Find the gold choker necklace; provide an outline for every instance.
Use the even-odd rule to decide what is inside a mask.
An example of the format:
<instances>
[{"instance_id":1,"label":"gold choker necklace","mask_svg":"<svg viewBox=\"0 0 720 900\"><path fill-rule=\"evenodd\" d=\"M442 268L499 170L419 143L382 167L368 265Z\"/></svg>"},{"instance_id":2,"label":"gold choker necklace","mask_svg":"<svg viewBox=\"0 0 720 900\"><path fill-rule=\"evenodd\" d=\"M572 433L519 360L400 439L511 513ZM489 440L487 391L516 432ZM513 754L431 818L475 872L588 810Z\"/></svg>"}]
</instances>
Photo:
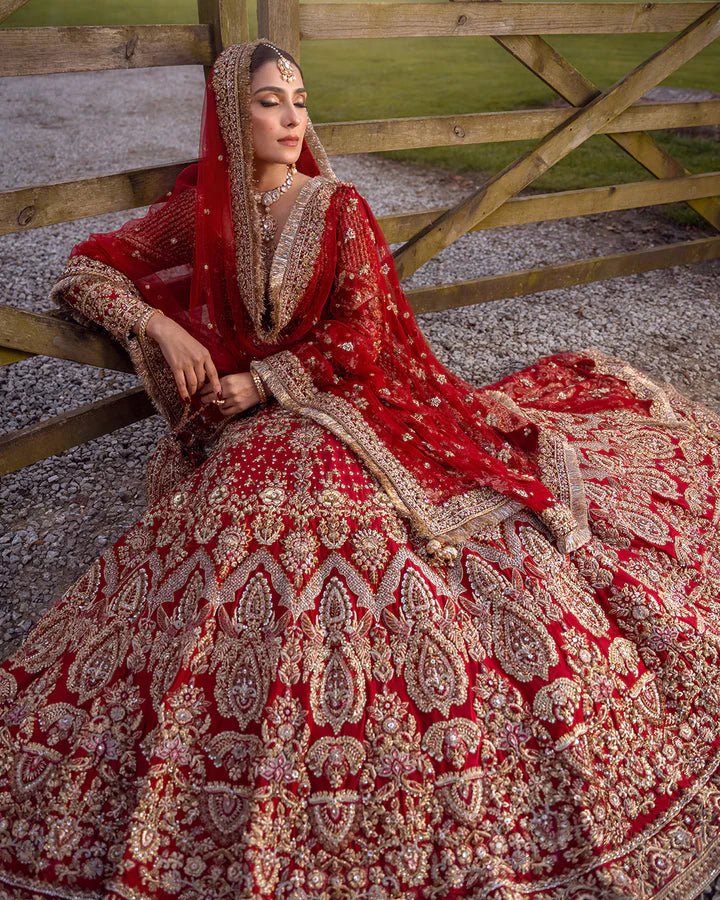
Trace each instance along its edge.
<instances>
[{"instance_id":1,"label":"gold choker necklace","mask_svg":"<svg viewBox=\"0 0 720 900\"><path fill-rule=\"evenodd\" d=\"M254 192L254 198L257 203L262 203L265 207L269 206L279 198L281 194L287 191L293 182L294 176L297 171L295 163L288 165L288 170L284 182L279 186L264 192Z\"/></svg>"},{"instance_id":2,"label":"gold choker necklace","mask_svg":"<svg viewBox=\"0 0 720 900\"><path fill-rule=\"evenodd\" d=\"M284 182L279 186L268 191L260 192L254 191L254 198L259 207L261 223L262 237L266 250L272 249L272 241L277 229L277 222L269 211L269 207L292 185L297 169L295 163L288 165L288 171Z\"/></svg>"}]
</instances>

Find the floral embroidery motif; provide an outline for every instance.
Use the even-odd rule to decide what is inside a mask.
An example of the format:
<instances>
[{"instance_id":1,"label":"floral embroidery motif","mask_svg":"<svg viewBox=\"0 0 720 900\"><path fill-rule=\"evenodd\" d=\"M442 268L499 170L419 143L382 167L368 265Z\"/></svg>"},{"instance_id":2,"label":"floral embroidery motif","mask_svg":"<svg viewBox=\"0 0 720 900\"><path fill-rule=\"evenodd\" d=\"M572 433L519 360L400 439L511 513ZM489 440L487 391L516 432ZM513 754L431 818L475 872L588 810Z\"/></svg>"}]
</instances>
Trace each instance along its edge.
<instances>
[{"instance_id":1,"label":"floral embroidery motif","mask_svg":"<svg viewBox=\"0 0 720 900\"><path fill-rule=\"evenodd\" d=\"M410 326L381 277L391 273L391 256L369 228L353 186L337 183L310 124L306 139L322 174L306 184L267 272L252 241L237 241L238 285L259 336L274 337L308 283L326 212L341 204L333 327L321 324L302 354L284 350L252 363L279 402L196 434L204 459L179 456L177 442L164 440L148 466L150 508L37 623L18 652L0 667L0 885L55 896L183 897L480 896L490 891L550 898L695 895L720 867L719 530L720 417L597 349L545 358L486 391L487 411L475 412L466 384L455 385L459 404L477 421L537 439L541 474L557 501L538 514L489 488L459 493L444 502L421 490L422 469L411 472L383 448L359 412L370 406L360 383L375 364L398 356L367 323L393 311L398 329ZM78 317L103 325L126 347L158 409L175 425L183 411L158 346L130 338L130 327L146 306L132 283L105 264L77 256L59 286ZM237 90L247 88L247 59L235 45L222 54L213 81L228 143L235 236L257 233L254 206L241 185L250 129L238 119ZM424 528L463 536L443 567L415 537ZM406 374L436 392L451 379L410 359ZM408 414L400 430L408 448L422 446L421 415ZM515 451L501 440L482 449L511 467ZM187 259L190 244L180 239L162 257ZM262 330L266 277L274 320ZM382 385L371 399L375 407L398 398ZM129 233L138 257L157 246ZM181 218L191 215L190 192L174 208ZM457 460L459 446L447 441L437 453ZM359 376L332 395L343 371ZM612 386L625 407L605 403Z\"/></svg>"},{"instance_id":2,"label":"floral embroidery motif","mask_svg":"<svg viewBox=\"0 0 720 900\"><path fill-rule=\"evenodd\" d=\"M585 490L591 539L569 555L559 552L542 521L523 508L513 511L470 542L443 577L410 547L408 526L377 479L346 446L323 427L276 404L232 423L212 443L207 460L161 497L38 622L16 654L0 667L0 885L29 891L48 890L36 857L63 861L51 878L56 896L98 895L109 890L122 897L265 893L274 896L341 889L351 896L371 890L388 900L402 892L440 898L455 889L469 896L492 885L558 900L570 894L648 896L675 889L694 897L720 865L720 756L717 633L720 419L708 410L669 390L652 401L672 414L663 420L612 410L592 415L534 407L532 415L572 443ZM532 397L530 376L519 372L503 389L511 399L519 385Z\"/></svg>"},{"instance_id":3,"label":"floral embroidery motif","mask_svg":"<svg viewBox=\"0 0 720 900\"><path fill-rule=\"evenodd\" d=\"M76 320L83 325L96 324L101 326L125 347L131 335L131 327L149 307L142 298L133 282L116 269L97 260L82 256L76 256L69 259L63 271L53 286L49 296L57 303L65 302Z\"/></svg>"}]
</instances>

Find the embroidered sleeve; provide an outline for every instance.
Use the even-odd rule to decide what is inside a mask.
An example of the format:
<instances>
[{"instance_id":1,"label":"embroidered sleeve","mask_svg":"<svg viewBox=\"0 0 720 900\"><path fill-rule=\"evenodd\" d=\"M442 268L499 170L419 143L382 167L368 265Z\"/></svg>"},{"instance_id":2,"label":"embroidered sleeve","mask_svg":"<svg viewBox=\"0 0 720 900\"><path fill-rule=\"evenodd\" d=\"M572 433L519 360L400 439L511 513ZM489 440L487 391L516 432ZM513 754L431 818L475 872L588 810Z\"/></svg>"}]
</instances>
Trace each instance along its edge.
<instances>
[{"instance_id":1,"label":"embroidered sleeve","mask_svg":"<svg viewBox=\"0 0 720 900\"><path fill-rule=\"evenodd\" d=\"M145 275L191 263L194 249L194 219L196 192L193 182L194 170L189 167L185 177L169 192L152 204L145 215L127 221L115 232L90 234L85 240L73 247L68 263L51 290L51 298L60 304L66 304L74 318L82 324L95 323L107 330L110 335L123 344L128 338L133 325L149 307L136 286Z\"/></svg>"},{"instance_id":2,"label":"embroidered sleeve","mask_svg":"<svg viewBox=\"0 0 720 900\"><path fill-rule=\"evenodd\" d=\"M295 346L251 363L251 368L258 373L267 389L279 398L279 392L290 391L297 399L322 391L348 377L354 380L375 379L379 374L376 364L383 342L383 318L380 304L390 301L391 293L385 293L385 278L373 231L365 213L362 200L352 186L341 199L337 222L338 252L336 274L331 294L321 317L305 339Z\"/></svg>"},{"instance_id":3,"label":"embroidered sleeve","mask_svg":"<svg viewBox=\"0 0 720 900\"><path fill-rule=\"evenodd\" d=\"M196 193L195 188L181 185L175 188L176 194L168 195L153 203L147 215L128 220L117 232L117 241L122 243L138 265L147 267L152 270L170 268L192 262L195 243L195 211ZM80 243L74 252L82 255L84 245Z\"/></svg>"},{"instance_id":4,"label":"embroidered sleeve","mask_svg":"<svg viewBox=\"0 0 720 900\"><path fill-rule=\"evenodd\" d=\"M131 335L132 326L149 307L133 283L116 269L98 260L79 255L71 257L50 292L51 299L60 304L66 304L74 318L81 324L95 323L104 329L124 346Z\"/></svg>"}]
</instances>

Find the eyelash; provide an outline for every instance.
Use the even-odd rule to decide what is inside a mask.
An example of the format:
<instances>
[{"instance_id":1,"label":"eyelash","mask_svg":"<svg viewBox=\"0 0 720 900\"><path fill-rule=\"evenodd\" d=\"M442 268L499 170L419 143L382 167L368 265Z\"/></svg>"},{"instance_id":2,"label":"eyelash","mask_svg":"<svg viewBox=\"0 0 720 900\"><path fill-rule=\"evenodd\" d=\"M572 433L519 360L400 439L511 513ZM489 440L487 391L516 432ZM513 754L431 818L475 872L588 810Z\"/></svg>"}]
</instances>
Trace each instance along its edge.
<instances>
[{"instance_id":1,"label":"eyelash","mask_svg":"<svg viewBox=\"0 0 720 900\"><path fill-rule=\"evenodd\" d=\"M264 101L260 101L261 105L265 107L272 107L277 106L280 104ZM293 104L299 108L307 108L306 104Z\"/></svg>"}]
</instances>

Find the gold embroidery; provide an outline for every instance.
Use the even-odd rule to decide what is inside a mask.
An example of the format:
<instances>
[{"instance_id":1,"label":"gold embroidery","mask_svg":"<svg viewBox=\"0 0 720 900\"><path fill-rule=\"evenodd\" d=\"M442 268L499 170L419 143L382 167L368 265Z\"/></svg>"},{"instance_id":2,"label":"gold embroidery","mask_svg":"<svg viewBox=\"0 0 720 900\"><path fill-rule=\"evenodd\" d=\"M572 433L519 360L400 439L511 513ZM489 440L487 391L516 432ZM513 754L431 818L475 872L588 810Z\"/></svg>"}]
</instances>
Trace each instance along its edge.
<instances>
[{"instance_id":1,"label":"gold embroidery","mask_svg":"<svg viewBox=\"0 0 720 900\"><path fill-rule=\"evenodd\" d=\"M521 504L506 498L491 488L481 488L452 498L441 506L433 504L416 480L385 447L350 403L335 395L317 391L296 356L289 351L282 351L267 359L254 360L251 364L280 403L288 409L302 414L324 426L350 447L380 481L400 513L408 517L422 536L441 534L445 540L455 536L460 541L477 534L483 529L493 526L520 508ZM560 540L561 549L568 551L576 548L590 537L585 516L585 504L573 450L564 442L547 437L549 452L543 457L545 478L562 489L561 496L567 496L575 514L561 506L547 514L546 523Z\"/></svg>"},{"instance_id":2,"label":"gold embroidery","mask_svg":"<svg viewBox=\"0 0 720 900\"><path fill-rule=\"evenodd\" d=\"M272 258L269 274L269 293L273 328L265 338L269 343L277 340L280 332L292 321L298 302L304 293L315 268L325 226L325 218L336 184L318 175L303 185L293 205Z\"/></svg>"},{"instance_id":3,"label":"gold embroidery","mask_svg":"<svg viewBox=\"0 0 720 900\"><path fill-rule=\"evenodd\" d=\"M0 670L0 884L72 898L80 889L140 900L153 895L251 896L302 893L446 896L520 892L558 900L570 896L695 896L720 869L719 598L720 583L720 417L670 390L654 387L623 363L600 360L653 404L652 418L615 410L588 415L533 410L568 510L586 520L590 538L570 554L560 553L537 518L517 505L468 542L443 577L409 546L410 524L398 515L394 498L348 441L307 414L304 374L289 368L297 412L276 404L233 422L210 444L208 460L166 492L38 622L19 651ZM51 877L36 868L38 858L53 864ZM555 528L574 524L561 509ZM345 421L340 401L327 415Z\"/></svg>"},{"instance_id":4,"label":"gold embroidery","mask_svg":"<svg viewBox=\"0 0 720 900\"><path fill-rule=\"evenodd\" d=\"M98 323L125 347L131 334L131 327L144 312L149 308L132 281L115 268L92 258L79 255L70 258L49 293L49 298L59 305L66 305L79 323L85 325Z\"/></svg>"},{"instance_id":5,"label":"gold embroidery","mask_svg":"<svg viewBox=\"0 0 720 900\"><path fill-rule=\"evenodd\" d=\"M312 271L312 253L317 254L319 244L312 233L305 234L298 224L306 209L312 210L315 224L323 221L319 206L308 202L310 194L319 190L317 203L326 205L338 181L308 116L305 139L315 159L321 174L304 185L289 218L285 225L269 274L272 316L269 328L262 322L265 303L265 269L260 241L256 238L261 232L258 212L253 197L253 187L250 169L253 152L248 96L250 81L249 69L252 52L262 39L252 42L230 45L215 60L212 76L222 137L227 150L238 287L258 336L269 343L275 342L283 325L290 321L302 285L306 285ZM306 241L300 253L292 246L296 234ZM287 269L287 290L283 287Z\"/></svg>"}]
</instances>

